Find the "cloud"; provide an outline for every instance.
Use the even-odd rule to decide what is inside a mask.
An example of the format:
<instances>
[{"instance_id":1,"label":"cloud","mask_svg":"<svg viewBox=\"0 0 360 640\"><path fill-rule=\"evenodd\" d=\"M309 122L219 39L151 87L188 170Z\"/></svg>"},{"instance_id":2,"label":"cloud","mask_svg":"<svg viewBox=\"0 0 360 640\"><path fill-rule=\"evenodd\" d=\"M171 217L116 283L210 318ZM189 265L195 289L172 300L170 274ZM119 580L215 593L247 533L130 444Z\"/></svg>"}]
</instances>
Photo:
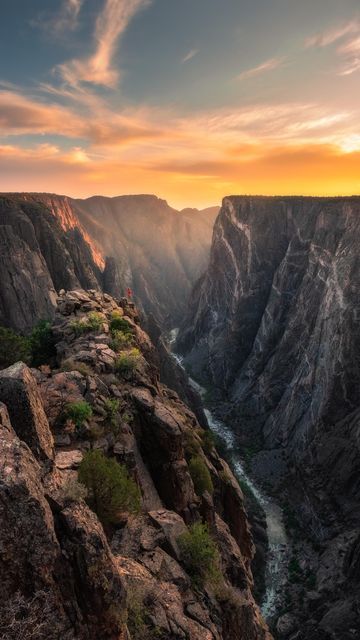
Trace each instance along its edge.
<instances>
[{"instance_id":1,"label":"cloud","mask_svg":"<svg viewBox=\"0 0 360 640\"><path fill-rule=\"evenodd\" d=\"M189 61L196 56L199 52L199 50L197 49L192 49L182 58L181 63L183 64Z\"/></svg>"},{"instance_id":2,"label":"cloud","mask_svg":"<svg viewBox=\"0 0 360 640\"><path fill-rule=\"evenodd\" d=\"M237 76L237 80L243 80L257 76L283 66L285 58L272 58L267 60L261 64L253 68L244 71Z\"/></svg>"},{"instance_id":3,"label":"cloud","mask_svg":"<svg viewBox=\"0 0 360 640\"><path fill-rule=\"evenodd\" d=\"M95 42L95 52L87 59L75 59L67 63L58 66L57 70L65 82L75 87L84 82L115 88L119 79L119 70L113 66L113 59L121 38L133 17L142 9L150 4L149 0L106 0L103 10L99 15L96 21L94 38Z\"/></svg>"},{"instance_id":4,"label":"cloud","mask_svg":"<svg viewBox=\"0 0 360 640\"><path fill-rule=\"evenodd\" d=\"M339 71L339 75L344 76L348 76L360 70L360 35L354 39L352 39L341 46L337 50L339 54L345 57L345 62L343 68Z\"/></svg>"},{"instance_id":5,"label":"cloud","mask_svg":"<svg viewBox=\"0 0 360 640\"><path fill-rule=\"evenodd\" d=\"M37 19L31 22L32 25L40 28L47 33L51 32L51 34L59 36L69 31L74 31L78 26L78 19L84 0L63 0L60 10L56 13L47 11L40 14Z\"/></svg>"},{"instance_id":6,"label":"cloud","mask_svg":"<svg viewBox=\"0 0 360 640\"><path fill-rule=\"evenodd\" d=\"M318 33L306 39L305 44L305 48L318 47L316 48L326 47L335 43L349 34L358 32L359 28L359 20L355 19L351 21L336 27L333 27L323 32Z\"/></svg>"}]
</instances>

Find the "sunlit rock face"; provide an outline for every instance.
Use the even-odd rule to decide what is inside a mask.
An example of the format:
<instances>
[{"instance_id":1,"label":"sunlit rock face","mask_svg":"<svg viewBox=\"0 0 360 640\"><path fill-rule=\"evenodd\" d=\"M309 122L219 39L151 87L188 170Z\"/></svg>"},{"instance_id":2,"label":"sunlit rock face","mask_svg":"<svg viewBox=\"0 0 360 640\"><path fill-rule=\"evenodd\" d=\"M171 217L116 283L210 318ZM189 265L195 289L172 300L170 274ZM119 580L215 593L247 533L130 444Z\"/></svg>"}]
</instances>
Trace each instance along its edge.
<instances>
[{"instance_id":1,"label":"sunlit rock face","mask_svg":"<svg viewBox=\"0 0 360 640\"><path fill-rule=\"evenodd\" d=\"M183 321L187 299L195 282L205 270L208 262L214 220L219 210L218 206L201 211L194 209L186 209L180 212L169 206L166 201L151 195L136 195L111 198L98 196L83 200L73 201L72 205L81 224L101 249L104 255L114 257L116 267L115 283L107 281L107 291L112 295L118 295L119 281L125 287L130 286L134 291L137 303L141 305L146 314L151 312L162 326L171 328Z\"/></svg>"},{"instance_id":2,"label":"sunlit rock face","mask_svg":"<svg viewBox=\"0 0 360 640\"><path fill-rule=\"evenodd\" d=\"M21 331L29 329L40 319L49 319L53 317L56 301L56 289L77 287L100 288L102 281L102 272L94 260L91 249L80 228L74 227L64 227L61 222L45 204L31 199L26 200L21 196L0 196L0 263L1 267L0 288L0 324L10 326Z\"/></svg>"},{"instance_id":3,"label":"sunlit rock face","mask_svg":"<svg viewBox=\"0 0 360 640\"><path fill-rule=\"evenodd\" d=\"M77 200L53 194L24 193L8 196L0 217L0 225L10 225L20 240L26 243L33 255L23 257L22 262L36 261L40 265L27 267L32 281L36 272L43 278L38 287L47 303L41 305L37 301L29 322L24 318L10 319L9 324L20 329L33 324L37 316L44 317L52 313L54 294L49 295L50 289L70 289L78 287L101 289L117 297L122 297L128 287L132 288L136 302L146 314L152 313L163 329L178 326L183 320L187 299L195 282L205 271L209 256L213 226L219 207L212 207L201 211L194 209L174 210L163 200L151 195L125 196L110 198L98 196L83 200ZM11 264L12 249L8 248L3 261ZM23 302L24 316L30 303L26 295ZM51 282L41 273L41 269L51 278ZM37 300L35 289L31 297ZM14 311L18 306L12 303Z\"/></svg>"}]
</instances>

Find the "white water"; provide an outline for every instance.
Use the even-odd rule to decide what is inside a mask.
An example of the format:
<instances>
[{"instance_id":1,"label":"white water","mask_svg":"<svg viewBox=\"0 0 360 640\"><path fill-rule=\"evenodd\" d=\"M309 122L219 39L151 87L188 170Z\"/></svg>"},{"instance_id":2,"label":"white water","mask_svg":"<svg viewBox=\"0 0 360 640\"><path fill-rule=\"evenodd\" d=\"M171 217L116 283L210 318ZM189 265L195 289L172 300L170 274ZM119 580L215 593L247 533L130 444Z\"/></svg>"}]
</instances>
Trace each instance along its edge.
<instances>
[{"instance_id":1,"label":"white water","mask_svg":"<svg viewBox=\"0 0 360 640\"><path fill-rule=\"evenodd\" d=\"M284 588L287 582L288 572L289 548L283 518L282 509L270 498L264 492L248 475L236 446L236 440L234 434L228 426L216 418L208 409L203 408L210 428L226 446L227 457L237 478L244 481L265 513L269 546L265 576L266 588L264 599L261 608L264 618L269 621L276 613L282 601L284 593ZM193 379L189 378L190 383L203 399L206 391ZM177 329L170 331L170 345L176 341ZM174 358L180 366L184 368L181 356L172 353Z\"/></svg>"}]
</instances>

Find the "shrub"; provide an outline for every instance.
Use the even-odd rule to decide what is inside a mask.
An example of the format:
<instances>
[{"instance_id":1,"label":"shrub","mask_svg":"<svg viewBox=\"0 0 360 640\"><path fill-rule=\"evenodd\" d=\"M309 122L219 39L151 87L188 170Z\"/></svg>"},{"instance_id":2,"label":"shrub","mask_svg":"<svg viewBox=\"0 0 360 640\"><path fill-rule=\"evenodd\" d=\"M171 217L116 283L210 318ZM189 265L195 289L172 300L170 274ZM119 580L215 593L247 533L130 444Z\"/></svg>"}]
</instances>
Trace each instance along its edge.
<instances>
[{"instance_id":1,"label":"shrub","mask_svg":"<svg viewBox=\"0 0 360 640\"><path fill-rule=\"evenodd\" d=\"M207 525L199 522L190 526L188 530L179 536L178 541L179 546L184 564L195 585L202 587L207 582L211 584L218 582L221 576L219 568L219 564L220 558L216 543L211 536Z\"/></svg>"},{"instance_id":2,"label":"shrub","mask_svg":"<svg viewBox=\"0 0 360 640\"><path fill-rule=\"evenodd\" d=\"M119 415L120 401L117 399L107 399L104 404L104 408L106 413L106 417L110 425L112 431L115 436L119 433Z\"/></svg>"},{"instance_id":3,"label":"shrub","mask_svg":"<svg viewBox=\"0 0 360 640\"><path fill-rule=\"evenodd\" d=\"M16 333L11 329L0 327L0 369L4 369L19 361L23 361L29 364L31 357L31 348L29 339Z\"/></svg>"},{"instance_id":4,"label":"shrub","mask_svg":"<svg viewBox=\"0 0 360 640\"><path fill-rule=\"evenodd\" d=\"M206 453L211 453L211 452L215 447L215 438L212 432L208 429L205 429L202 435L202 444L203 448Z\"/></svg>"},{"instance_id":5,"label":"shrub","mask_svg":"<svg viewBox=\"0 0 360 640\"><path fill-rule=\"evenodd\" d=\"M79 468L79 480L85 485L88 490L88 502L98 516L103 524L116 524L119 520L122 512L136 513L140 510L141 500L140 490L134 481L129 476L127 470L124 466L117 463L115 459L106 458L102 452L98 450L93 450L86 453Z\"/></svg>"},{"instance_id":6,"label":"shrub","mask_svg":"<svg viewBox=\"0 0 360 640\"><path fill-rule=\"evenodd\" d=\"M104 320L104 318L102 314L95 312L90 312L87 317L87 322L89 329L89 330L98 331L102 328Z\"/></svg>"},{"instance_id":7,"label":"shrub","mask_svg":"<svg viewBox=\"0 0 360 640\"><path fill-rule=\"evenodd\" d=\"M133 342L133 337L131 333L127 333L121 330L112 330L112 340L110 344L111 349L116 352L120 351L120 350L131 346Z\"/></svg>"},{"instance_id":8,"label":"shrub","mask_svg":"<svg viewBox=\"0 0 360 640\"><path fill-rule=\"evenodd\" d=\"M116 331L120 331L126 334L132 334L132 328L129 322L117 311L112 313L110 323L110 330L112 334Z\"/></svg>"},{"instance_id":9,"label":"shrub","mask_svg":"<svg viewBox=\"0 0 360 640\"><path fill-rule=\"evenodd\" d=\"M185 431L184 437L184 441L185 455L190 458L199 454L201 449L200 443L195 436L194 432L190 429Z\"/></svg>"},{"instance_id":10,"label":"shrub","mask_svg":"<svg viewBox=\"0 0 360 640\"><path fill-rule=\"evenodd\" d=\"M87 497L87 488L74 477L70 477L64 483L60 490L61 495L64 500L77 502Z\"/></svg>"},{"instance_id":11,"label":"shrub","mask_svg":"<svg viewBox=\"0 0 360 640\"><path fill-rule=\"evenodd\" d=\"M33 329L30 336L30 345L32 361L32 365L36 367L53 362L56 356L55 341L50 322L42 320Z\"/></svg>"},{"instance_id":12,"label":"shrub","mask_svg":"<svg viewBox=\"0 0 360 640\"><path fill-rule=\"evenodd\" d=\"M84 401L80 401L71 403L66 406L66 416L73 421L77 429L81 429L85 421L91 418L92 414L92 408L88 402Z\"/></svg>"},{"instance_id":13,"label":"shrub","mask_svg":"<svg viewBox=\"0 0 360 640\"><path fill-rule=\"evenodd\" d=\"M104 317L100 313L94 312L90 312L88 315L78 320L73 320L70 325L73 330L77 336L92 331L99 331L102 327L104 321Z\"/></svg>"},{"instance_id":14,"label":"shrub","mask_svg":"<svg viewBox=\"0 0 360 640\"><path fill-rule=\"evenodd\" d=\"M127 587L127 627L133 640L153 640L158 639L163 636L159 631L150 624L150 613L151 615L150 605L156 602L156 595L151 589L142 585L137 587L133 586Z\"/></svg>"},{"instance_id":15,"label":"shrub","mask_svg":"<svg viewBox=\"0 0 360 640\"><path fill-rule=\"evenodd\" d=\"M129 351L122 351L119 355L115 362L115 371L121 375L125 377L130 376L135 370L140 361L141 357L141 352L136 348L134 348Z\"/></svg>"},{"instance_id":16,"label":"shrub","mask_svg":"<svg viewBox=\"0 0 360 640\"><path fill-rule=\"evenodd\" d=\"M200 456L192 457L189 463L189 469L194 485L195 490L197 495L201 496L207 490L211 495L214 490L209 470Z\"/></svg>"},{"instance_id":17,"label":"shrub","mask_svg":"<svg viewBox=\"0 0 360 640\"><path fill-rule=\"evenodd\" d=\"M62 361L61 366L61 371L71 372L73 371L77 371L85 376L93 374L93 370L88 364L71 359L73 358L69 358Z\"/></svg>"}]
</instances>

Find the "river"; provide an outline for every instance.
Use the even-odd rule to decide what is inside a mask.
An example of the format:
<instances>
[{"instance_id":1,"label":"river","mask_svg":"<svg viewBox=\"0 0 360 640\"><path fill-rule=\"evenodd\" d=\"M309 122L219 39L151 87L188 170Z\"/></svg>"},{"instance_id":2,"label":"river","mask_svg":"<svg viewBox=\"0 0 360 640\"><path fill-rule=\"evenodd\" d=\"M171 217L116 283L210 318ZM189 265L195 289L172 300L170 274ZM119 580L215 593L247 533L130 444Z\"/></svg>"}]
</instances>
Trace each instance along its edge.
<instances>
[{"instance_id":1,"label":"river","mask_svg":"<svg viewBox=\"0 0 360 640\"><path fill-rule=\"evenodd\" d=\"M215 417L211 411L204 405L204 410L210 429L222 442L226 450L226 458L238 479L244 481L265 513L269 547L267 558L265 581L266 585L265 594L261 606L262 614L267 621L272 621L283 602L284 590L288 580L289 544L284 524L282 508L266 494L258 483L247 473L244 463L236 446L236 439L230 427ZM204 400L205 390L196 381L189 377L190 383ZM170 348L176 340L177 331L173 330L170 334ZM173 352L173 357L184 370L182 358Z\"/></svg>"}]
</instances>

